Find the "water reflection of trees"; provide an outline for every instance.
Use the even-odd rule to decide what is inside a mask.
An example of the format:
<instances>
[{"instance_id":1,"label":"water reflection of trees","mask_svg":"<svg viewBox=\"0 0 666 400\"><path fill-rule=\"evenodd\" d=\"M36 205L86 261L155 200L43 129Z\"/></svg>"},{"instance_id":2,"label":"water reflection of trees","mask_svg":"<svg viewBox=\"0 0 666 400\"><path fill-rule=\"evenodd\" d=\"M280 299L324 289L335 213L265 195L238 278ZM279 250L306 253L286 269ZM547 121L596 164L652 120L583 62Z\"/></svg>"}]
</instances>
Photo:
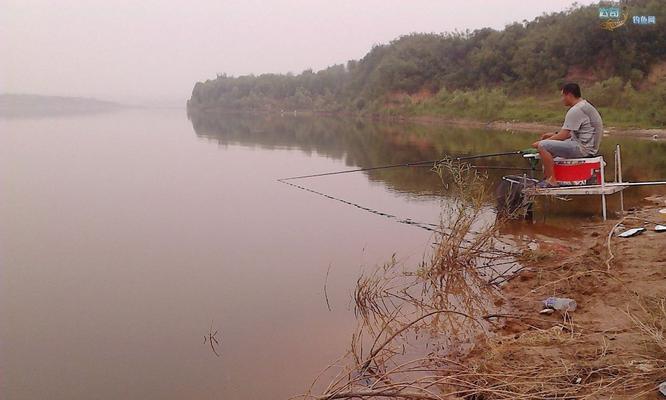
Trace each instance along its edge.
<instances>
[{"instance_id":1,"label":"water reflection of trees","mask_svg":"<svg viewBox=\"0 0 666 400\"><path fill-rule=\"evenodd\" d=\"M400 123L392 124L345 118L280 115L256 116L191 113L189 117L198 136L214 140L223 145L240 145L270 149L298 149L307 153L314 153L343 160L349 167L366 167L440 158L445 155L464 155L495 152L499 148L522 148L529 140L525 135L493 135L493 132L475 129L447 128ZM441 185L427 167L389 169L368 172L369 180L385 182L391 189L409 193L433 193ZM522 160L498 159L491 160L493 165L523 165ZM493 172L497 176L502 174Z\"/></svg>"},{"instance_id":2,"label":"water reflection of trees","mask_svg":"<svg viewBox=\"0 0 666 400\"><path fill-rule=\"evenodd\" d=\"M532 142L535 135L433 124L429 125L404 122L396 123L354 119L350 117L330 117L284 114L254 115L190 112L189 117L197 136L213 140L222 145L238 145L270 149L295 149L341 160L350 167L366 167L440 158L445 155L466 155L490 153L527 148ZM666 179L666 143L626 138L607 138L603 142L601 152L609 162L613 158L612 153L616 143L622 145L624 178L629 181ZM380 170L367 172L368 178L373 181L380 181L393 190L413 194L434 194L440 190L441 184L426 166ZM519 155L478 160L475 164L509 167L528 167L527 163ZM567 203L564 207L587 212L597 206L597 198L586 198ZM628 199L637 200L659 189L649 188L635 188L627 191ZM502 176L512 171L489 170L489 184L493 184ZM563 205L556 203L548 207L560 209Z\"/></svg>"}]
</instances>

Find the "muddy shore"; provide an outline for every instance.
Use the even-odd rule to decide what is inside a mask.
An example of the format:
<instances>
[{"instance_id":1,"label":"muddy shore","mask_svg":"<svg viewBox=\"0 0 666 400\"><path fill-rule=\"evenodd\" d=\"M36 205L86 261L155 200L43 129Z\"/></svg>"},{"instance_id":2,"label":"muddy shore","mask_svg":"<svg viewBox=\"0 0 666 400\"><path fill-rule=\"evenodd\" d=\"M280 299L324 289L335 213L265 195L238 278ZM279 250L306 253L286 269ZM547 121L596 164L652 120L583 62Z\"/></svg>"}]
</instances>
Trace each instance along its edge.
<instances>
[{"instance_id":1,"label":"muddy shore","mask_svg":"<svg viewBox=\"0 0 666 400\"><path fill-rule=\"evenodd\" d=\"M580 394L590 398L640 398L651 399L666 398L658 394L657 386L666 379L666 233L654 232L655 224L666 224L666 215L658 212L666 206L666 198L656 198L653 205L632 213L619 220L580 227L583 235L569 240L537 237L538 247L522 262L528 267L503 288L506 314L492 319L502 326L495 330L497 337L480 343L464 361L481 371L504 371L508 375L515 373L516 391L520 392L519 382L525 383L527 379L520 371L533 370L536 377L543 372L542 385L553 385L553 390L562 390L570 386L572 393L580 386ZM550 315L542 314L543 300L551 296L575 299L578 307L571 313L556 311ZM635 227L644 227L646 232L629 238L617 238L617 233ZM490 387L501 386L496 382L487 382ZM488 391L488 398L505 398L495 396ZM550 378L561 374L559 382Z\"/></svg>"}]
</instances>

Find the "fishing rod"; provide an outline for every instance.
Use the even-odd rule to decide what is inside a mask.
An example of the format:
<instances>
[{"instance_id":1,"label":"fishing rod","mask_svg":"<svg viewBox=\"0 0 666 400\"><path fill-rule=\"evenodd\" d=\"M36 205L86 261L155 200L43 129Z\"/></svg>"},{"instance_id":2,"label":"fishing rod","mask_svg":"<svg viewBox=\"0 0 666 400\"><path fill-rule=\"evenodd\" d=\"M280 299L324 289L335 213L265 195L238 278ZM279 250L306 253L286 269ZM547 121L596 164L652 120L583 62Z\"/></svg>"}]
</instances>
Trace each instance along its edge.
<instances>
[{"instance_id":1,"label":"fishing rod","mask_svg":"<svg viewBox=\"0 0 666 400\"><path fill-rule=\"evenodd\" d=\"M285 178L277 179L278 182L333 200L349 205L374 214L388 218L400 223L414 226L429 231L445 234L438 229L440 225L424 222L415 221L410 218L400 218L395 215L377 210L312 189L289 181L300 179L310 178L376 170L402 167L421 166L432 165L442 161L441 158L436 160L430 160L386 165L329 172L289 177ZM451 160L458 161L469 160L502 156L523 154L531 151L529 150L514 151L466 156L451 158ZM484 166L471 166L472 168L483 169L509 169L524 170L524 168L520 168Z\"/></svg>"},{"instance_id":2,"label":"fishing rod","mask_svg":"<svg viewBox=\"0 0 666 400\"><path fill-rule=\"evenodd\" d=\"M490 166L470 165L470 168L476 169L493 170L502 170L523 171L531 171L534 169L530 168L520 167L497 166Z\"/></svg>"},{"instance_id":3,"label":"fishing rod","mask_svg":"<svg viewBox=\"0 0 666 400\"><path fill-rule=\"evenodd\" d=\"M443 160L441 159L435 159L437 160L432 160L411 162L370 167L344 170L314 174L290 177L278 179L281 182L292 180L318 177L351 173L377 170L395 168L404 167L421 166L429 164L434 164ZM526 151L520 150L514 151L467 156L452 158L455 161L460 161L500 156L515 155L523 154Z\"/></svg>"}]
</instances>

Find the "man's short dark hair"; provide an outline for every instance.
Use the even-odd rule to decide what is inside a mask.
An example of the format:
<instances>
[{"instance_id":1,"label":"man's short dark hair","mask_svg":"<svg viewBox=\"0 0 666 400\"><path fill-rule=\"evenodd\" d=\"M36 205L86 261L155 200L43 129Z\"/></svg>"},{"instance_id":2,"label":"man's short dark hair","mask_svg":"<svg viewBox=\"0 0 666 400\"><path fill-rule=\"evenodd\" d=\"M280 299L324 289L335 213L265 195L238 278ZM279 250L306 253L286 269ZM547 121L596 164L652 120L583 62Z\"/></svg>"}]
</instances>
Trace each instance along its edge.
<instances>
[{"instance_id":1,"label":"man's short dark hair","mask_svg":"<svg viewBox=\"0 0 666 400\"><path fill-rule=\"evenodd\" d=\"M581 90L579 85L575 83L567 83L563 85L561 90L563 94L571 94L575 96L576 98L580 98L581 96Z\"/></svg>"}]
</instances>

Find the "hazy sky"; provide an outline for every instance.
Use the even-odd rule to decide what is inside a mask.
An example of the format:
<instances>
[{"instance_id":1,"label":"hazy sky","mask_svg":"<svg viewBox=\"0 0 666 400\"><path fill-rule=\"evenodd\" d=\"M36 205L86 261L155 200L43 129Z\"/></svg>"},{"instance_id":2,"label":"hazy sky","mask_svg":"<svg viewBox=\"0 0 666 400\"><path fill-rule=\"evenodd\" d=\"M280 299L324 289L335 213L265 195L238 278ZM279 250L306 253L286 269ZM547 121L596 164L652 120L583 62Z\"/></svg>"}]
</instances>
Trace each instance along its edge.
<instances>
[{"instance_id":1,"label":"hazy sky","mask_svg":"<svg viewBox=\"0 0 666 400\"><path fill-rule=\"evenodd\" d=\"M559 11L567 8L574 2L567 0L356 0L316 1L287 0L281 1L167 0L60 0L0 0L0 92L94 97L129 102L186 100L194 83L224 72L233 75L268 72L299 72L307 68L320 69L329 65L363 57L373 44L384 43L409 32L438 32L485 27L501 28L508 23L533 18L545 12ZM577 3L588 4L592 2L584 0Z\"/></svg>"}]
</instances>

